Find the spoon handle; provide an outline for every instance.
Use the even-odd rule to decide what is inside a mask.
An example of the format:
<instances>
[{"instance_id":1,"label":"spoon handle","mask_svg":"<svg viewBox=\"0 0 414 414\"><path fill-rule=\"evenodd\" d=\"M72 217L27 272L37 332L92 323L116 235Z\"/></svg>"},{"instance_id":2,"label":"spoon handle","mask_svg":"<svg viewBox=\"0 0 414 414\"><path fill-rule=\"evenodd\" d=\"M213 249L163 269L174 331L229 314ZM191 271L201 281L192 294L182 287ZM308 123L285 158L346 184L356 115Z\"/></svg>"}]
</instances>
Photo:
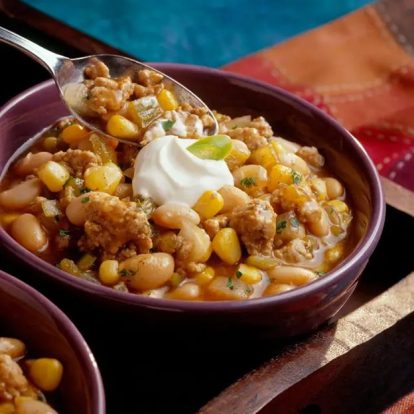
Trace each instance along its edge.
<instances>
[{"instance_id":1,"label":"spoon handle","mask_svg":"<svg viewBox=\"0 0 414 414\"><path fill-rule=\"evenodd\" d=\"M68 59L61 55L53 53L48 50L29 40L17 34L2 27L0 27L0 41L10 45L18 49L35 60L40 63L54 75L62 62L62 61Z\"/></svg>"}]
</instances>

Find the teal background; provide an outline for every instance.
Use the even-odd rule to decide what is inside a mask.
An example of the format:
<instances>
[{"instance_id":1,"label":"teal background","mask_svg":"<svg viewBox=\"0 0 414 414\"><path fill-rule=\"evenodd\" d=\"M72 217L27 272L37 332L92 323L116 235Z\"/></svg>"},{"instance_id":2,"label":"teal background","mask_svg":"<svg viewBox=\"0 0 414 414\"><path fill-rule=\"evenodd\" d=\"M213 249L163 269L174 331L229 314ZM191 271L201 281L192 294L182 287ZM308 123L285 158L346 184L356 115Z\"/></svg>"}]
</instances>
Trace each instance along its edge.
<instances>
[{"instance_id":1,"label":"teal background","mask_svg":"<svg viewBox=\"0 0 414 414\"><path fill-rule=\"evenodd\" d=\"M217 67L263 48L273 45L293 36L330 21L369 3L367 0L203 0L160 0L156 1L144 0L25 0L26 3L70 25L130 54L147 61L165 61L198 64Z\"/></svg>"}]
</instances>

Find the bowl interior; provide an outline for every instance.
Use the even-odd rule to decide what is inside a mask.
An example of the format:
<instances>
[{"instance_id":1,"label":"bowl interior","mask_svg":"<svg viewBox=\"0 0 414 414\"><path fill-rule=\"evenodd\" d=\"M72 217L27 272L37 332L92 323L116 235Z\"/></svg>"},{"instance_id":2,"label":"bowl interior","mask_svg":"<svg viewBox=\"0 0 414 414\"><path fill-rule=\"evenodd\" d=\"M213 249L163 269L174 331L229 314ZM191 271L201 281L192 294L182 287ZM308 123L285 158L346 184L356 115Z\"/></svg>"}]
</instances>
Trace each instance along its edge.
<instances>
[{"instance_id":1,"label":"bowl interior","mask_svg":"<svg viewBox=\"0 0 414 414\"><path fill-rule=\"evenodd\" d=\"M53 357L59 359L64 367L64 373L61 385L55 393L50 394L50 402L62 413L104 414L104 403L103 390L99 373L94 358L85 342L78 331L65 315L43 296L27 285L12 277L0 271L0 335L15 337L22 340L28 348L28 357Z\"/></svg>"},{"instance_id":2,"label":"bowl interior","mask_svg":"<svg viewBox=\"0 0 414 414\"><path fill-rule=\"evenodd\" d=\"M317 146L326 159L328 168L343 181L348 190L354 211L353 232L354 246L360 245L364 239L370 240L363 254L359 252L358 260L366 262L379 237L383 215L383 202L377 176L372 164L358 143L350 137L348 133L328 117L301 101L282 91L269 87L264 84L215 70L184 65L166 64L156 64L157 67L183 83L196 93L212 108L233 116L249 114L255 116L262 115L270 122L276 135L304 144ZM15 99L13 103L5 107L0 115L0 174L11 156L28 138L32 137L59 118L68 114L53 83L42 84ZM344 262L349 262L357 253L355 249ZM131 297L133 302L140 301L135 295L124 295ZM325 277L314 284L319 284ZM112 292L114 297L119 292ZM91 286L89 292L95 288ZM59 279L66 278L60 275ZM27 251L26 255L31 256Z\"/></svg>"}]
</instances>

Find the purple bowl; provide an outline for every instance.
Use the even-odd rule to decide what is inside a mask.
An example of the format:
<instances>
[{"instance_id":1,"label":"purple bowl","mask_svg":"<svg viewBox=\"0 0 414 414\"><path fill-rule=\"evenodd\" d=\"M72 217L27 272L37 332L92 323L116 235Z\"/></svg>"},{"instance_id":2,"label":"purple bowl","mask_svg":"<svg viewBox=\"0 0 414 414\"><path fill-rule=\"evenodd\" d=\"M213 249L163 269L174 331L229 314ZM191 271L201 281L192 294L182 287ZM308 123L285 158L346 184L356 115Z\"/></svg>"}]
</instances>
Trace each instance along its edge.
<instances>
[{"instance_id":1,"label":"purple bowl","mask_svg":"<svg viewBox=\"0 0 414 414\"><path fill-rule=\"evenodd\" d=\"M62 413L105 414L105 399L104 390L99 370L94 357L85 341L78 330L65 314L44 296L34 289L17 279L0 270L0 332L2 336L11 336L22 340L28 347L29 355L36 357L53 357L59 359L64 367L64 375L60 387L53 395L56 400L56 408Z\"/></svg>"},{"instance_id":2,"label":"purple bowl","mask_svg":"<svg viewBox=\"0 0 414 414\"><path fill-rule=\"evenodd\" d=\"M156 64L156 66L189 87L211 107L232 115L263 115L270 123L277 134L304 144L317 146L326 158L328 166L345 184L349 191L355 213L354 226L355 248L343 263L324 277L303 287L276 296L237 302L188 302L156 299L120 292L79 279L63 272L22 248L1 228L0 239L4 246L19 260L37 270L49 283L53 281L75 291L78 297L86 297L90 304L102 305L113 312L117 308L121 308L145 324L166 328L200 330L204 332L241 333L247 337L286 337L299 335L311 331L333 317L344 304L355 288L359 277L379 240L383 226L385 206L379 178L374 166L361 144L348 132L331 118L313 106L283 90L248 78L208 68L175 64ZM21 144L58 118L68 114L52 81L47 81L30 89L11 100L0 112L0 171Z\"/></svg>"}]
</instances>

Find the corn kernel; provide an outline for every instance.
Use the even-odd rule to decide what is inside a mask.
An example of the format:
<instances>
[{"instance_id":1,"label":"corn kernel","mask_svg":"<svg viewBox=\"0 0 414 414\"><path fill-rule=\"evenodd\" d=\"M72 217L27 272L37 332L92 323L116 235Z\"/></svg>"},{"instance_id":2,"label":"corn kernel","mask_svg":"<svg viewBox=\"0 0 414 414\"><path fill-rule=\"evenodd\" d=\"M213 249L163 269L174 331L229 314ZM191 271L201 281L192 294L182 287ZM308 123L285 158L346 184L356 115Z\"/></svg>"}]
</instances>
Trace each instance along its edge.
<instances>
[{"instance_id":1,"label":"corn kernel","mask_svg":"<svg viewBox=\"0 0 414 414\"><path fill-rule=\"evenodd\" d=\"M224 204L224 200L222 196L219 192L215 191L205 191L198 200L193 208L203 219L208 219L213 217L223 208Z\"/></svg>"},{"instance_id":2,"label":"corn kernel","mask_svg":"<svg viewBox=\"0 0 414 414\"><path fill-rule=\"evenodd\" d=\"M315 194L317 198L318 201L322 201L327 199L327 193L326 184L324 180L320 178L316 177L310 180L310 186L312 190Z\"/></svg>"},{"instance_id":3,"label":"corn kernel","mask_svg":"<svg viewBox=\"0 0 414 414\"><path fill-rule=\"evenodd\" d=\"M0 403L0 414L14 414L15 412L15 408L13 403L7 402L3 402L5 403Z\"/></svg>"},{"instance_id":4,"label":"corn kernel","mask_svg":"<svg viewBox=\"0 0 414 414\"><path fill-rule=\"evenodd\" d=\"M112 116L108 121L106 128L108 133L113 136L117 138L125 139L130 140L136 140L139 135L139 129L137 125L121 115L116 114Z\"/></svg>"},{"instance_id":5,"label":"corn kernel","mask_svg":"<svg viewBox=\"0 0 414 414\"><path fill-rule=\"evenodd\" d=\"M11 225L20 215L21 214L13 213L2 213L0 216L0 221L3 227L7 227Z\"/></svg>"},{"instance_id":6,"label":"corn kernel","mask_svg":"<svg viewBox=\"0 0 414 414\"><path fill-rule=\"evenodd\" d=\"M43 141L43 147L46 151L54 153L52 152L55 152L57 150L58 140L56 137L50 136L51 137L46 137Z\"/></svg>"},{"instance_id":7,"label":"corn kernel","mask_svg":"<svg viewBox=\"0 0 414 414\"><path fill-rule=\"evenodd\" d=\"M59 268L62 270L75 276L80 276L80 269L79 269L74 261L70 259L66 258L65 258L61 260L57 266Z\"/></svg>"},{"instance_id":8,"label":"corn kernel","mask_svg":"<svg viewBox=\"0 0 414 414\"><path fill-rule=\"evenodd\" d=\"M251 266L253 266L259 269L263 270L267 270L272 268L280 264L280 262L278 259L270 257L255 255L251 255L246 259L246 263Z\"/></svg>"},{"instance_id":9,"label":"corn kernel","mask_svg":"<svg viewBox=\"0 0 414 414\"><path fill-rule=\"evenodd\" d=\"M241 256L241 248L239 240L236 231L232 228L227 227L220 230L215 236L212 242L213 251L226 263L231 264L235 264L240 260Z\"/></svg>"},{"instance_id":10,"label":"corn kernel","mask_svg":"<svg viewBox=\"0 0 414 414\"><path fill-rule=\"evenodd\" d=\"M64 128L60 135L63 141L69 144L74 144L83 139L84 138L86 138L89 133L87 129L83 126L75 123Z\"/></svg>"},{"instance_id":11,"label":"corn kernel","mask_svg":"<svg viewBox=\"0 0 414 414\"><path fill-rule=\"evenodd\" d=\"M37 174L40 179L47 187L50 191L54 192L58 192L62 190L66 181L70 178L70 174L66 168L60 164L54 161L48 161L38 168Z\"/></svg>"},{"instance_id":12,"label":"corn kernel","mask_svg":"<svg viewBox=\"0 0 414 414\"><path fill-rule=\"evenodd\" d=\"M38 358L40 359L32 360L29 364L29 373L30 377L34 384L43 391L54 391L59 385L61 381L63 372L63 367L61 363L57 359L49 358Z\"/></svg>"},{"instance_id":13,"label":"corn kernel","mask_svg":"<svg viewBox=\"0 0 414 414\"><path fill-rule=\"evenodd\" d=\"M169 285L174 288L177 288L185 278L182 274L175 272L174 272L168 282Z\"/></svg>"},{"instance_id":14,"label":"corn kernel","mask_svg":"<svg viewBox=\"0 0 414 414\"><path fill-rule=\"evenodd\" d=\"M335 209L338 213L344 213L349 211L349 209L346 203L340 200L332 200L327 202L326 201L326 205L330 206Z\"/></svg>"},{"instance_id":15,"label":"corn kernel","mask_svg":"<svg viewBox=\"0 0 414 414\"><path fill-rule=\"evenodd\" d=\"M272 168L278 161L277 155L274 149L272 144L268 144L253 151L250 157L249 161L251 164L255 164L260 165L270 171Z\"/></svg>"},{"instance_id":16,"label":"corn kernel","mask_svg":"<svg viewBox=\"0 0 414 414\"><path fill-rule=\"evenodd\" d=\"M115 163L110 162L101 166L97 166L91 167L86 170L84 175L85 183L86 187L91 190L101 191L106 193L113 194L120 182L122 178L122 171Z\"/></svg>"},{"instance_id":17,"label":"corn kernel","mask_svg":"<svg viewBox=\"0 0 414 414\"><path fill-rule=\"evenodd\" d=\"M113 285L117 283L120 279L120 275L118 271L119 264L117 260L106 260L101 263L101 264L99 268L99 278L101 282L105 285Z\"/></svg>"},{"instance_id":18,"label":"corn kernel","mask_svg":"<svg viewBox=\"0 0 414 414\"><path fill-rule=\"evenodd\" d=\"M78 268L82 271L86 271L90 269L92 267L96 260L96 256L93 256L89 254L85 254L78 260L77 264Z\"/></svg>"},{"instance_id":19,"label":"corn kernel","mask_svg":"<svg viewBox=\"0 0 414 414\"><path fill-rule=\"evenodd\" d=\"M255 284L261 281L262 277L260 270L255 267L248 265L244 264L240 264L236 272L236 277L242 281L250 285Z\"/></svg>"},{"instance_id":20,"label":"corn kernel","mask_svg":"<svg viewBox=\"0 0 414 414\"><path fill-rule=\"evenodd\" d=\"M200 285L205 285L211 282L215 275L215 271L213 267L207 266L204 270L204 271L197 273L194 276L194 280Z\"/></svg>"},{"instance_id":21,"label":"corn kernel","mask_svg":"<svg viewBox=\"0 0 414 414\"><path fill-rule=\"evenodd\" d=\"M164 89L158 94L157 99L159 104L164 111L169 111L176 110L179 106L178 102L176 98L172 92L166 89Z\"/></svg>"},{"instance_id":22,"label":"corn kernel","mask_svg":"<svg viewBox=\"0 0 414 414\"><path fill-rule=\"evenodd\" d=\"M268 184L268 191L271 192L275 190L278 187L280 183L289 184L298 184L301 180L301 175L289 167L279 164L273 166L270 172Z\"/></svg>"},{"instance_id":23,"label":"corn kernel","mask_svg":"<svg viewBox=\"0 0 414 414\"><path fill-rule=\"evenodd\" d=\"M288 185L288 186L284 188L282 194L282 198L289 202L294 203L292 204L299 205L305 203L309 198L307 194L303 191L303 189L298 186L294 185Z\"/></svg>"},{"instance_id":24,"label":"corn kernel","mask_svg":"<svg viewBox=\"0 0 414 414\"><path fill-rule=\"evenodd\" d=\"M280 143L277 140L273 139L272 138L271 143L272 147L279 159L280 155L285 154L287 153L286 148Z\"/></svg>"},{"instance_id":25,"label":"corn kernel","mask_svg":"<svg viewBox=\"0 0 414 414\"><path fill-rule=\"evenodd\" d=\"M344 246L341 242L335 246L326 250L325 254L324 256L326 261L333 264L337 262L341 259L344 254Z\"/></svg>"},{"instance_id":26,"label":"corn kernel","mask_svg":"<svg viewBox=\"0 0 414 414\"><path fill-rule=\"evenodd\" d=\"M248 159L250 157L251 153L246 144L242 141L235 139L231 139L232 147L229 154L225 157L225 161L231 171L232 171L239 167L244 165Z\"/></svg>"},{"instance_id":27,"label":"corn kernel","mask_svg":"<svg viewBox=\"0 0 414 414\"><path fill-rule=\"evenodd\" d=\"M344 231L342 227L338 225L335 225L331 226L331 233L335 236L337 237L343 233L344 233Z\"/></svg>"}]
</instances>

